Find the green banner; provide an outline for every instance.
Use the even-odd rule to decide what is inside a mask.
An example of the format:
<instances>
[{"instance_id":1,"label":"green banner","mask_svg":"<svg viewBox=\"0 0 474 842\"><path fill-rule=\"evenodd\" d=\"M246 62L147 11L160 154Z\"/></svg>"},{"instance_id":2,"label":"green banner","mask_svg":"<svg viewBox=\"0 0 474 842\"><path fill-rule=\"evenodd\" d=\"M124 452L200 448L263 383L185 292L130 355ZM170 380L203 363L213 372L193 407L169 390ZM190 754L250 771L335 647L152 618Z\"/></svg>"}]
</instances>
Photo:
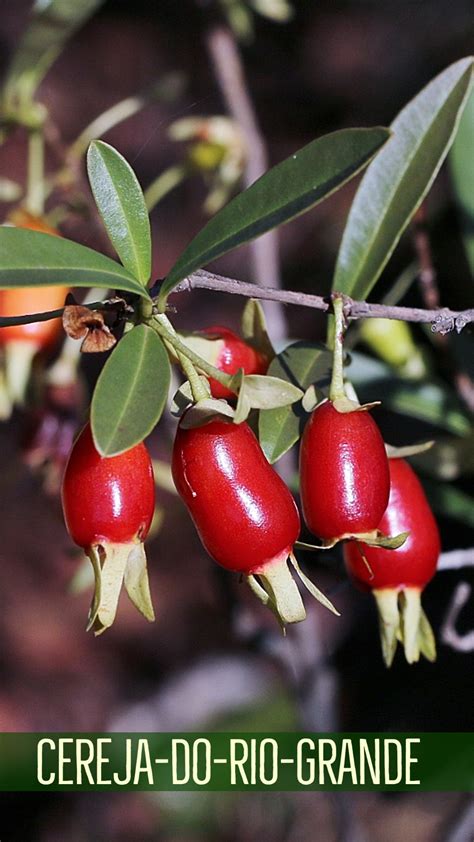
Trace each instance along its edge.
<instances>
[{"instance_id":1,"label":"green banner","mask_svg":"<svg viewBox=\"0 0 474 842\"><path fill-rule=\"evenodd\" d=\"M262 733L214 733L98 733L0 734L0 791L158 790L189 790L236 791L273 789L281 791L324 790L474 791L474 734L470 733Z\"/></svg>"}]
</instances>

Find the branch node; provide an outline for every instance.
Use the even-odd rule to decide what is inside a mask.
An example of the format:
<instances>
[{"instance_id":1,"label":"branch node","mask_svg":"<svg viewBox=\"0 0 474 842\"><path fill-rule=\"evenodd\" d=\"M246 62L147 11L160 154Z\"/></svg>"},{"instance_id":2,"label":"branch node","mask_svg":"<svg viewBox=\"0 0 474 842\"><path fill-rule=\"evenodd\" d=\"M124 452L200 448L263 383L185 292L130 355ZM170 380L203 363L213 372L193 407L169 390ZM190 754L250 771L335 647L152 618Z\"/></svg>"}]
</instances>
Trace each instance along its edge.
<instances>
[{"instance_id":1,"label":"branch node","mask_svg":"<svg viewBox=\"0 0 474 842\"><path fill-rule=\"evenodd\" d=\"M439 310L439 314L431 324L431 329L433 333L437 333L444 335L454 330L455 326L455 320L452 313L446 308ZM461 329L465 325L462 325Z\"/></svg>"}]
</instances>

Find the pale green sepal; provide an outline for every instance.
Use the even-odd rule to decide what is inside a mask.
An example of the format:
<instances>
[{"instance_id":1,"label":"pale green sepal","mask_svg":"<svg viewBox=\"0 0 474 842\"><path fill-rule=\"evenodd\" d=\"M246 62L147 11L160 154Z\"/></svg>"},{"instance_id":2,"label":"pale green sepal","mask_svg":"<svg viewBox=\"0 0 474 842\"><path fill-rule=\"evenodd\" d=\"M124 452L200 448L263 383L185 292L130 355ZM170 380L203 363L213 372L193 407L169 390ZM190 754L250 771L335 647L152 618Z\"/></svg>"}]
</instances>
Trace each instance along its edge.
<instances>
[{"instance_id":1,"label":"pale green sepal","mask_svg":"<svg viewBox=\"0 0 474 842\"><path fill-rule=\"evenodd\" d=\"M340 614L329 599L324 595L304 573L299 566L297 560L292 552L290 555L290 560L298 576L304 585L314 598L329 610L337 616L340 616Z\"/></svg>"},{"instance_id":2,"label":"pale green sepal","mask_svg":"<svg viewBox=\"0 0 474 842\"><path fill-rule=\"evenodd\" d=\"M239 370L232 378L231 389L237 393L238 397L233 420L237 424L244 422L247 418L251 410L251 405L244 386L245 376L243 368Z\"/></svg>"},{"instance_id":3,"label":"pale green sepal","mask_svg":"<svg viewBox=\"0 0 474 842\"><path fill-rule=\"evenodd\" d=\"M150 593L147 569L147 563L144 545L140 543L134 545L129 553L128 560L125 567L124 580L125 588L130 599L137 609L142 613L145 618L151 622L155 620L155 615Z\"/></svg>"},{"instance_id":4,"label":"pale green sepal","mask_svg":"<svg viewBox=\"0 0 474 842\"><path fill-rule=\"evenodd\" d=\"M389 444L385 444L385 447L388 458L394 459L395 458L406 458L426 452L434 446L435 442L434 440L429 440L431 441L422 442L418 444L409 445L402 447L396 447Z\"/></svg>"},{"instance_id":5,"label":"pale green sepal","mask_svg":"<svg viewBox=\"0 0 474 842\"><path fill-rule=\"evenodd\" d=\"M267 331L265 315L262 305L258 300L252 298L247 301L242 314L241 329L243 338L254 348L268 359L268 364L275 356L275 351Z\"/></svg>"},{"instance_id":6,"label":"pale green sepal","mask_svg":"<svg viewBox=\"0 0 474 842\"><path fill-rule=\"evenodd\" d=\"M122 544L108 542L101 545L92 546L88 551L88 555L93 566L95 579L95 588L87 625L87 631L92 630L97 637L112 625L115 619L120 593L125 575L133 592L133 599L129 591L130 597L136 606L148 619L155 619L148 591L148 600L143 588L143 581L140 566L137 562L136 550L140 546L138 542ZM127 571L131 555L135 570ZM139 579L140 586L136 587Z\"/></svg>"},{"instance_id":7,"label":"pale green sepal","mask_svg":"<svg viewBox=\"0 0 474 842\"><path fill-rule=\"evenodd\" d=\"M373 533L355 535L350 537L370 546L379 547L386 549L394 550L397 549L403 545L407 539L410 533L406 531L395 536L387 536L377 531L377 532L374 536Z\"/></svg>"},{"instance_id":8,"label":"pale green sepal","mask_svg":"<svg viewBox=\"0 0 474 842\"><path fill-rule=\"evenodd\" d=\"M307 617L303 602L296 583L292 577L287 561L286 555L270 562L257 572L264 588L268 592L270 600L275 606L282 624L301 622Z\"/></svg>"},{"instance_id":9,"label":"pale green sepal","mask_svg":"<svg viewBox=\"0 0 474 842\"><path fill-rule=\"evenodd\" d=\"M429 662L434 662L436 659L436 643L433 631L430 623L422 607L420 613L418 633L418 644L421 652Z\"/></svg>"},{"instance_id":10,"label":"pale green sepal","mask_svg":"<svg viewBox=\"0 0 474 842\"><path fill-rule=\"evenodd\" d=\"M397 646L397 636L400 630L400 621L398 603L398 594L396 590L390 589L383 589L381 590L373 590L373 594L376 600L378 610L380 637L381 641L383 658L387 667L391 667Z\"/></svg>"},{"instance_id":11,"label":"pale green sepal","mask_svg":"<svg viewBox=\"0 0 474 842\"><path fill-rule=\"evenodd\" d=\"M262 604L270 609L276 618L285 637L286 635L286 627L278 611L276 604L268 592L262 586L258 581L256 577L252 575L245 577L248 584L254 594L262 603Z\"/></svg>"},{"instance_id":12,"label":"pale green sepal","mask_svg":"<svg viewBox=\"0 0 474 842\"><path fill-rule=\"evenodd\" d=\"M348 397L344 396L336 399L332 401L333 406L339 413L344 414L355 412L368 411L380 405L381 401L375 401L361 405Z\"/></svg>"},{"instance_id":13,"label":"pale green sepal","mask_svg":"<svg viewBox=\"0 0 474 842\"><path fill-rule=\"evenodd\" d=\"M419 629L421 606L419 589L406 587L400 594L401 618L401 627L405 656L408 663L411 664L419 661L420 654L419 639Z\"/></svg>"},{"instance_id":14,"label":"pale green sepal","mask_svg":"<svg viewBox=\"0 0 474 842\"><path fill-rule=\"evenodd\" d=\"M180 426L184 429L188 429L201 426L215 420L221 419L228 420L234 420L234 411L225 400L209 398L201 400L188 409L180 422Z\"/></svg>"},{"instance_id":15,"label":"pale green sepal","mask_svg":"<svg viewBox=\"0 0 474 842\"><path fill-rule=\"evenodd\" d=\"M304 393L302 400L302 406L306 413L310 413L314 411L319 404L325 400L323 393L316 387L317 386L313 384L308 387Z\"/></svg>"},{"instance_id":16,"label":"pale green sepal","mask_svg":"<svg viewBox=\"0 0 474 842\"><path fill-rule=\"evenodd\" d=\"M189 381L185 381L179 388L173 396L170 408L171 414L175 417L180 418L187 409L194 403L191 386ZM211 394L208 379L204 376L200 376L201 383L208 393L209 398L211 398Z\"/></svg>"}]
</instances>

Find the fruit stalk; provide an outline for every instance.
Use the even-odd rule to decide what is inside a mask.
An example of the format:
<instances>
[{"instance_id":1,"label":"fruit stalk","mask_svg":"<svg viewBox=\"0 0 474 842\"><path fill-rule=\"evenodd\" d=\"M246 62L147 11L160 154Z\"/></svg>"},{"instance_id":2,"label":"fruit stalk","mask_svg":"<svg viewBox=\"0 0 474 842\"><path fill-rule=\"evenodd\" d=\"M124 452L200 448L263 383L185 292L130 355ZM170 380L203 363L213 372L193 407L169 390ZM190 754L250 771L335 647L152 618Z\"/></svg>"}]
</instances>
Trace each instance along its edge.
<instances>
[{"instance_id":1,"label":"fruit stalk","mask_svg":"<svg viewBox=\"0 0 474 842\"><path fill-rule=\"evenodd\" d=\"M329 399L333 402L346 398L344 387L344 335L345 331L344 308L344 303L342 297L337 293L333 295L332 302L335 321L334 330L333 364L331 381L329 393Z\"/></svg>"},{"instance_id":2,"label":"fruit stalk","mask_svg":"<svg viewBox=\"0 0 474 842\"><path fill-rule=\"evenodd\" d=\"M177 353L181 354L185 357L197 368L205 373L208 377L212 377L225 387L232 390L232 377L220 371L189 348L177 335L165 314L155 314L152 325L157 331L172 347Z\"/></svg>"}]
</instances>

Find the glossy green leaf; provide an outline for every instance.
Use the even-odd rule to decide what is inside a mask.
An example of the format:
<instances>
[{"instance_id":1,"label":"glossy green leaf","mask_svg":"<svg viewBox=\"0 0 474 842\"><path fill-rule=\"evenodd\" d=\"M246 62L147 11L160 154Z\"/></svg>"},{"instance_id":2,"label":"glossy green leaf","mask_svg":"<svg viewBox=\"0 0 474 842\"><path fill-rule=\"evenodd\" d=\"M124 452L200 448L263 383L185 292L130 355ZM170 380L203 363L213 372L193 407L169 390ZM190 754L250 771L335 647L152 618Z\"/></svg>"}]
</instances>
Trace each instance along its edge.
<instances>
[{"instance_id":1,"label":"glossy green leaf","mask_svg":"<svg viewBox=\"0 0 474 842\"><path fill-rule=\"evenodd\" d=\"M5 94L8 103L15 104L18 100L24 102L33 97L37 87L61 51L65 43L74 33L103 4L104 0L35 0L31 23L23 35L11 62L5 82Z\"/></svg>"},{"instance_id":2,"label":"glossy green leaf","mask_svg":"<svg viewBox=\"0 0 474 842\"><path fill-rule=\"evenodd\" d=\"M431 381L411 382L394 376L393 371L385 364L355 351L351 356L351 364L347 371L347 377L356 389L359 400L363 403L380 400L383 407L461 436L467 434L471 428L469 416L454 393L441 383Z\"/></svg>"},{"instance_id":3,"label":"glossy green leaf","mask_svg":"<svg viewBox=\"0 0 474 842\"><path fill-rule=\"evenodd\" d=\"M35 287L56 285L110 289L115 289L148 297L147 291L124 267L98 252L67 239L25 229L6 226L0 226L0 288L25 287Z\"/></svg>"},{"instance_id":4,"label":"glossy green leaf","mask_svg":"<svg viewBox=\"0 0 474 842\"><path fill-rule=\"evenodd\" d=\"M469 92L472 76L472 59L466 58L453 64L431 82L401 111L391 126L393 136L365 173L350 210L339 253L332 288L359 299L365 299L375 284L404 230L429 189L444 159L456 131L461 113Z\"/></svg>"},{"instance_id":5,"label":"glossy green leaf","mask_svg":"<svg viewBox=\"0 0 474 842\"><path fill-rule=\"evenodd\" d=\"M209 221L191 242L174 265L162 286L160 297L161 305L175 285L190 274L218 257L303 213L342 186L368 163L390 136L386 128L368 129L346 129L326 135L312 142L270 170L248 188L233 199Z\"/></svg>"},{"instance_id":6,"label":"glossy green leaf","mask_svg":"<svg viewBox=\"0 0 474 842\"><path fill-rule=\"evenodd\" d=\"M471 270L471 273L474 277L474 91L472 91L460 121L457 133L449 156L451 173L454 185L456 197L460 212L464 236L465 247Z\"/></svg>"},{"instance_id":7,"label":"glossy green leaf","mask_svg":"<svg viewBox=\"0 0 474 842\"><path fill-rule=\"evenodd\" d=\"M160 418L166 403L170 382L170 366L168 357L161 339L152 328L146 325L139 325L126 334L118 344L107 361L98 379L91 406L91 421L94 440L97 448L102 455L111 456L124 452L140 442L150 433Z\"/></svg>"},{"instance_id":8,"label":"glossy green leaf","mask_svg":"<svg viewBox=\"0 0 474 842\"><path fill-rule=\"evenodd\" d=\"M142 190L134 172L126 160L111 146L102 141L95 141L90 144L87 156L87 164L89 179L97 206L112 243L123 264L133 276L146 285L150 279L151 269L151 237L149 217Z\"/></svg>"},{"instance_id":9,"label":"glossy green leaf","mask_svg":"<svg viewBox=\"0 0 474 842\"><path fill-rule=\"evenodd\" d=\"M328 387L332 361L331 354L322 346L305 342L298 342L289 346L274 358L268 370L268 374L288 381L303 391L316 382L321 389ZM267 410L261 410L259 416L259 440L268 460L273 464L298 441L308 417L300 402L288 406Z\"/></svg>"}]
</instances>

